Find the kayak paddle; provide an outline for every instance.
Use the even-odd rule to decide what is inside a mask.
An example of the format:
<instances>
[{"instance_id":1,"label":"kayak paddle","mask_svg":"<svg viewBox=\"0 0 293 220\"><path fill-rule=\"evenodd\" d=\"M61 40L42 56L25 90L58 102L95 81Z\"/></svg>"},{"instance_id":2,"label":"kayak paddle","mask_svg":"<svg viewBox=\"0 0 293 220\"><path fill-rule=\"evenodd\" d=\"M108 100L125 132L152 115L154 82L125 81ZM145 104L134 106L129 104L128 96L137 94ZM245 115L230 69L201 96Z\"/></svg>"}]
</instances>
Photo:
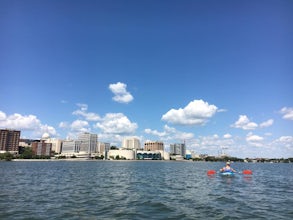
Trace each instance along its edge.
<instances>
[{"instance_id":1,"label":"kayak paddle","mask_svg":"<svg viewBox=\"0 0 293 220\"><path fill-rule=\"evenodd\" d=\"M244 170L243 169L242 174L247 175L252 175L252 171L250 170ZM213 175L217 173L215 170L208 170L207 173L207 175ZM239 173L241 173L240 171Z\"/></svg>"}]
</instances>

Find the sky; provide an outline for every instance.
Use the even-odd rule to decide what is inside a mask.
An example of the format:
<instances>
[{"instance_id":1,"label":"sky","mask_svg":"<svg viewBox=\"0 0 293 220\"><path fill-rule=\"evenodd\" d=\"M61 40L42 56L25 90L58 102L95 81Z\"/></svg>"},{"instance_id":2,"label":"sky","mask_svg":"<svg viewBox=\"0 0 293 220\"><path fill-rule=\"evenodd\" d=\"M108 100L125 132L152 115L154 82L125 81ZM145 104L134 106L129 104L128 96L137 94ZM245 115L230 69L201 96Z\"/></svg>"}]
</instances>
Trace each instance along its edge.
<instances>
[{"instance_id":1,"label":"sky","mask_svg":"<svg viewBox=\"0 0 293 220\"><path fill-rule=\"evenodd\" d=\"M213 0L154 0L82 0L0 0L0 128L20 129L22 138L40 138L48 133L51 138L74 139L80 132L89 132L98 134L98 140L120 147L123 138L135 136L140 139L142 145L147 141L164 141L166 151L171 144L185 142L187 149L200 154L218 155L222 153L241 158L250 157L293 157L293 12L293 1L289 0L272 1L268 0L245 1Z\"/></svg>"}]
</instances>

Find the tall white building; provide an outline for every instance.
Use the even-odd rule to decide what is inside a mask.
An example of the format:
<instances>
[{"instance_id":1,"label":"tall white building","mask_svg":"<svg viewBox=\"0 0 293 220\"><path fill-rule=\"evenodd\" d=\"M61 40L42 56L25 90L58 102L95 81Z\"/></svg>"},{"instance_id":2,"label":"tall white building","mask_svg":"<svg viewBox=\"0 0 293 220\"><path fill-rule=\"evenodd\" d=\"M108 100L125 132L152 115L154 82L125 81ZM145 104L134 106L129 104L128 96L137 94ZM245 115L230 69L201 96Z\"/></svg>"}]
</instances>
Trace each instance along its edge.
<instances>
[{"instance_id":1,"label":"tall white building","mask_svg":"<svg viewBox=\"0 0 293 220\"><path fill-rule=\"evenodd\" d=\"M78 151L81 153L86 153L90 154L95 152L97 145L98 139L98 135L96 134L92 134L87 132L85 133L80 134L77 141L78 145Z\"/></svg>"},{"instance_id":2,"label":"tall white building","mask_svg":"<svg viewBox=\"0 0 293 220\"><path fill-rule=\"evenodd\" d=\"M184 157L185 157L186 153L186 148L185 143L178 143L174 144L170 144L170 154L173 155L180 155Z\"/></svg>"},{"instance_id":3,"label":"tall white building","mask_svg":"<svg viewBox=\"0 0 293 220\"><path fill-rule=\"evenodd\" d=\"M127 137L126 139L125 137L122 143L122 148L125 149L141 149L141 147L140 140L138 138L134 137Z\"/></svg>"}]
</instances>

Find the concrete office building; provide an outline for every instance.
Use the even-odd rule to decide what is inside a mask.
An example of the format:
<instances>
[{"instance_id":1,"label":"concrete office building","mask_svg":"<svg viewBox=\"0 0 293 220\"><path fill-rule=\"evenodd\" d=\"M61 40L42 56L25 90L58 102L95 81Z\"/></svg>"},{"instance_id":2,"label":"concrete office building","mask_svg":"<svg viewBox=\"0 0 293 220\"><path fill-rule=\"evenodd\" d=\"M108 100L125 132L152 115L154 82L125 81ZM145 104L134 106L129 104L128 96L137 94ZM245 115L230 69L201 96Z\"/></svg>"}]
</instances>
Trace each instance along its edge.
<instances>
[{"instance_id":1,"label":"concrete office building","mask_svg":"<svg viewBox=\"0 0 293 220\"><path fill-rule=\"evenodd\" d=\"M138 150L142 148L141 147L140 140L138 138L134 137L127 137L126 139L125 137L122 143L122 148L125 149L134 149Z\"/></svg>"},{"instance_id":2,"label":"concrete office building","mask_svg":"<svg viewBox=\"0 0 293 220\"><path fill-rule=\"evenodd\" d=\"M162 142L157 141L153 142L154 141L147 141L149 142L145 142L144 146L144 150L147 151L164 151L164 143Z\"/></svg>"},{"instance_id":3,"label":"concrete office building","mask_svg":"<svg viewBox=\"0 0 293 220\"><path fill-rule=\"evenodd\" d=\"M87 133L83 133L78 136L78 141L77 139L78 145L78 151L80 154L85 153L89 154L94 153L95 153L98 141L98 136L97 134L93 134L86 132Z\"/></svg>"},{"instance_id":4,"label":"concrete office building","mask_svg":"<svg viewBox=\"0 0 293 220\"><path fill-rule=\"evenodd\" d=\"M77 145L75 141L73 140L65 140L62 142L61 155L69 157L74 155L78 153L77 149Z\"/></svg>"},{"instance_id":5,"label":"concrete office building","mask_svg":"<svg viewBox=\"0 0 293 220\"><path fill-rule=\"evenodd\" d=\"M186 148L185 143L177 143L173 144L170 144L170 154L173 155L179 155L183 157L187 156L186 155Z\"/></svg>"}]
</instances>

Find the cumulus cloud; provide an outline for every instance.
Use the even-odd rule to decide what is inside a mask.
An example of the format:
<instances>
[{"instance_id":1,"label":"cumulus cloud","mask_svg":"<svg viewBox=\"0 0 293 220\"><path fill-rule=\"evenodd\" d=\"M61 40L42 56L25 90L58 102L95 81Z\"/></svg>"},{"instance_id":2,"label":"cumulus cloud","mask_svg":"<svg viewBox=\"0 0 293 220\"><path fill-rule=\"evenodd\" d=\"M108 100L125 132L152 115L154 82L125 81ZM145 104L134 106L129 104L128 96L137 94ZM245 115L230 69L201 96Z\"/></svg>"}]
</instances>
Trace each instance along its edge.
<instances>
[{"instance_id":1,"label":"cumulus cloud","mask_svg":"<svg viewBox=\"0 0 293 220\"><path fill-rule=\"evenodd\" d=\"M88 122L84 120L76 120L71 123L65 122L61 122L59 123L59 127L63 129L68 130L67 137L67 139L72 139L76 138L78 134L86 132L90 132L91 131L90 126Z\"/></svg>"},{"instance_id":2,"label":"cumulus cloud","mask_svg":"<svg viewBox=\"0 0 293 220\"><path fill-rule=\"evenodd\" d=\"M164 127L164 131L160 132L156 130L149 129L149 128L144 130L144 131L146 134L150 134L158 137L163 140L172 140L170 139L178 140L183 141L181 140L186 140L190 139L194 137L194 134L192 133L179 131L176 129L172 127L165 125Z\"/></svg>"},{"instance_id":3,"label":"cumulus cloud","mask_svg":"<svg viewBox=\"0 0 293 220\"><path fill-rule=\"evenodd\" d=\"M288 120L293 120L293 107L283 107L280 111L280 113L284 116L281 118Z\"/></svg>"},{"instance_id":4,"label":"cumulus cloud","mask_svg":"<svg viewBox=\"0 0 293 220\"><path fill-rule=\"evenodd\" d=\"M70 129L74 132L80 133L84 132L88 132L89 130L89 123L87 121L81 120L77 120L73 121L70 125Z\"/></svg>"},{"instance_id":5,"label":"cumulus cloud","mask_svg":"<svg viewBox=\"0 0 293 220\"><path fill-rule=\"evenodd\" d=\"M238 120L232 125L231 126L236 128L240 128L244 130L253 130L257 128L258 126L255 122L251 122L247 116L245 115L240 115Z\"/></svg>"},{"instance_id":6,"label":"cumulus cloud","mask_svg":"<svg viewBox=\"0 0 293 220\"><path fill-rule=\"evenodd\" d=\"M246 140L247 142L248 143L253 146L259 147L263 146L263 143L262 143L264 139L263 137L256 135L252 134L254 133L250 133L246 136Z\"/></svg>"},{"instance_id":7,"label":"cumulus cloud","mask_svg":"<svg viewBox=\"0 0 293 220\"><path fill-rule=\"evenodd\" d=\"M269 127L269 126L273 125L274 120L272 119L270 119L264 122L259 125L261 128Z\"/></svg>"},{"instance_id":8,"label":"cumulus cloud","mask_svg":"<svg viewBox=\"0 0 293 220\"><path fill-rule=\"evenodd\" d=\"M274 120L272 119L266 120L268 121L263 122L258 125L257 123L250 121L250 119L245 115L240 115L238 120L233 124L232 123L231 127L240 128L244 130L255 130L257 128L263 128L268 127L272 125L273 125Z\"/></svg>"},{"instance_id":9,"label":"cumulus cloud","mask_svg":"<svg viewBox=\"0 0 293 220\"><path fill-rule=\"evenodd\" d=\"M74 115L81 116L85 118L85 120L90 121L98 121L100 120L100 116L98 114L91 112L87 112L88 108L88 105L86 104L80 104L80 103L76 105L80 107L81 108L77 110L72 113Z\"/></svg>"},{"instance_id":10,"label":"cumulus cloud","mask_svg":"<svg viewBox=\"0 0 293 220\"><path fill-rule=\"evenodd\" d=\"M146 134L150 134L155 136L162 137L166 136L168 134L165 132L160 132L156 130L154 130L147 128L149 129L145 129L144 131Z\"/></svg>"},{"instance_id":11,"label":"cumulus cloud","mask_svg":"<svg viewBox=\"0 0 293 220\"><path fill-rule=\"evenodd\" d=\"M126 90L127 85L123 83L119 82L115 83L117 84L111 84L109 85L109 89L114 93L114 97L112 99L117 102L122 103L128 103L132 101L133 100L133 96Z\"/></svg>"},{"instance_id":12,"label":"cumulus cloud","mask_svg":"<svg viewBox=\"0 0 293 220\"><path fill-rule=\"evenodd\" d=\"M293 136L282 136L276 140L275 139L275 143L279 146L283 146L287 148L292 150L293 148Z\"/></svg>"},{"instance_id":13,"label":"cumulus cloud","mask_svg":"<svg viewBox=\"0 0 293 220\"><path fill-rule=\"evenodd\" d=\"M228 133L224 135L223 138L227 139L232 138L232 135Z\"/></svg>"},{"instance_id":14,"label":"cumulus cloud","mask_svg":"<svg viewBox=\"0 0 293 220\"><path fill-rule=\"evenodd\" d=\"M104 133L121 134L131 134L135 132L137 128L138 127L136 123L132 123L124 114L120 113L107 113L105 117L101 119L101 122L96 123L95 127L100 128Z\"/></svg>"},{"instance_id":15,"label":"cumulus cloud","mask_svg":"<svg viewBox=\"0 0 293 220\"><path fill-rule=\"evenodd\" d=\"M43 133L48 133L53 136L56 135L56 131L54 127L44 124L42 124L40 120L34 115L23 115L16 113L7 116L4 112L0 111L0 127L2 128L6 128L19 130L28 131L33 131L34 135L42 137Z\"/></svg>"},{"instance_id":16,"label":"cumulus cloud","mask_svg":"<svg viewBox=\"0 0 293 220\"><path fill-rule=\"evenodd\" d=\"M210 105L202 100L193 100L195 101L191 101L188 105L183 108L176 109L172 109L162 116L162 120L171 123L181 125L202 125L206 123L209 118L213 117L215 113L216 113L218 108L214 105Z\"/></svg>"}]
</instances>

